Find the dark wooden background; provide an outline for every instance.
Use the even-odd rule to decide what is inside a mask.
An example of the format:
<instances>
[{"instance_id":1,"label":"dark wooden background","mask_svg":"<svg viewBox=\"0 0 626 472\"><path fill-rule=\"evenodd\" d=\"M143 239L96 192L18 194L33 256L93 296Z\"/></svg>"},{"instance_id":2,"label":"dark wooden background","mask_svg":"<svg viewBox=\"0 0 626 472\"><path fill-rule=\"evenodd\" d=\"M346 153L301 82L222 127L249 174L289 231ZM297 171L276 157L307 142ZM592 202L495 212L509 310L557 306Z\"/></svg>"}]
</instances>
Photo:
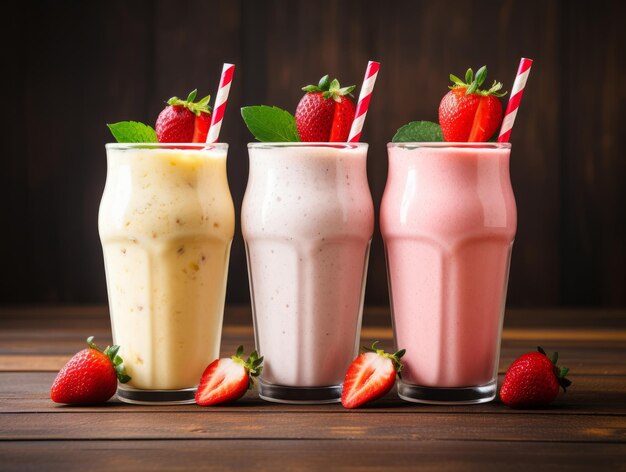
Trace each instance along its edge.
<instances>
[{"instance_id":1,"label":"dark wooden background","mask_svg":"<svg viewBox=\"0 0 626 472\"><path fill-rule=\"evenodd\" d=\"M521 0L493 1L290 1L232 0L210 1L143 1L119 0L104 2L10 0L3 4L1 42L4 71L0 75L3 97L0 188L2 206L0 303L105 303L106 295L102 258L97 231L97 213L106 173L104 143L112 140L104 123L130 119L153 123L165 99L198 88L201 94L214 93L223 61L238 64L221 137L231 144L228 172L235 205L239 209L247 179L246 143L251 139L239 116L238 107L251 104L272 104L294 111L302 87L326 73L339 77L344 85L360 83L368 58L383 63L363 136L370 145L368 169L371 189L378 207L386 179L386 144L400 125L415 119L436 120L437 106L448 86L448 73L462 74L467 67L489 66L489 80L499 79L509 90L521 55L536 60L513 133L512 178L519 214L519 228L513 254L508 302L514 306L581 305L626 306L626 189L626 157L621 149L626 94L624 61L626 1ZM243 245L239 227L232 249L227 301L245 304L249 298ZM381 238L377 229L372 251L366 303L387 304L387 287Z\"/></svg>"}]
</instances>

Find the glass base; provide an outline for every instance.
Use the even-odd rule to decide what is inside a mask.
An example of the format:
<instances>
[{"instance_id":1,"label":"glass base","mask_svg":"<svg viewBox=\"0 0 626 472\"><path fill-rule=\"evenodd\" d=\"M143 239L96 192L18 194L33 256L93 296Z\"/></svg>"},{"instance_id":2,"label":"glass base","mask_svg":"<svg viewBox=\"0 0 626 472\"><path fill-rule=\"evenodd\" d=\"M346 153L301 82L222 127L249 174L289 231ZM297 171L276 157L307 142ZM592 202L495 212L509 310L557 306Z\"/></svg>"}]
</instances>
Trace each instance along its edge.
<instances>
[{"instance_id":1,"label":"glass base","mask_svg":"<svg viewBox=\"0 0 626 472\"><path fill-rule=\"evenodd\" d=\"M409 384L399 381L397 385L398 393L399 397L406 401L418 403L458 405L467 404L476 404L490 402L495 398L497 389L497 379L487 384L474 387L444 388L430 387L426 387Z\"/></svg>"},{"instance_id":2,"label":"glass base","mask_svg":"<svg viewBox=\"0 0 626 472\"><path fill-rule=\"evenodd\" d=\"M294 404L320 404L337 403L341 401L342 385L319 387L291 387L272 384L259 380L258 385L259 397L267 401L279 403Z\"/></svg>"},{"instance_id":3,"label":"glass base","mask_svg":"<svg viewBox=\"0 0 626 472\"><path fill-rule=\"evenodd\" d=\"M195 399L196 387L186 389L172 390L152 390L136 389L131 387L119 385L117 392L117 396L119 400L126 403L137 404L152 405L156 404L165 405L188 404L195 403Z\"/></svg>"}]
</instances>

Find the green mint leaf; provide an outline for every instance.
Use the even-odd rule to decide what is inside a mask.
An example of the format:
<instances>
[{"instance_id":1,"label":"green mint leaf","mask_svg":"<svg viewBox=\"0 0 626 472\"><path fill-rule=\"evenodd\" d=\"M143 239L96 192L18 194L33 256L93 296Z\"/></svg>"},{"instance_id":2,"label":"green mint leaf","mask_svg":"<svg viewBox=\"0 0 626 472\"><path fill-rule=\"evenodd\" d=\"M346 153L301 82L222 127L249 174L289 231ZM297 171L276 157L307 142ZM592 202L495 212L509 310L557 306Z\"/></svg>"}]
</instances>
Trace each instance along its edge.
<instances>
[{"instance_id":1,"label":"green mint leaf","mask_svg":"<svg viewBox=\"0 0 626 472\"><path fill-rule=\"evenodd\" d=\"M295 117L288 112L277 107L261 105L262 106L250 106L241 108L241 114L246 125L255 138L261 142L296 142L300 141L296 126Z\"/></svg>"},{"instance_id":2,"label":"green mint leaf","mask_svg":"<svg viewBox=\"0 0 626 472\"><path fill-rule=\"evenodd\" d=\"M129 121L107 124L107 125L116 141L119 143L154 143L158 142L155 130L151 127L139 122Z\"/></svg>"},{"instance_id":3,"label":"green mint leaf","mask_svg":"<svg viewBox=\"0 0 626 472\"><path fill-rule=\"evenodd\" d=\"M436 123L427 121L413 121L399 128L393 138L391 142L443 142L444 140L440 125Z\"/></svg>"}]
</instances>

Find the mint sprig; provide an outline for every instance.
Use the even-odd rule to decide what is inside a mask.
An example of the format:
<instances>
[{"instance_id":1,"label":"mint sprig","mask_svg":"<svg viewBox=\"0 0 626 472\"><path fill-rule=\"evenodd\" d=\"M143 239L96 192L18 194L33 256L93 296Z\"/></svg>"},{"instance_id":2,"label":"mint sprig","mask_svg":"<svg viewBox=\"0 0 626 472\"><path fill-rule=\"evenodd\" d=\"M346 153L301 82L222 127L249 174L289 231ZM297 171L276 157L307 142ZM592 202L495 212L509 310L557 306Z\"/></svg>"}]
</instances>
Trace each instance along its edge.
<instances>
[{"instance_id":1,"label":"mint sprig","mask_svg":"<svg viewBox=\"0 0 626 472\"><path fill-rule=\"evenodd\" d=\"M443 142L444 140L440 124L428 121L413 121L399 128L391 141L395 143L404 142Z\"/></svg>"},{"instance_id":2,"label":"mint sprig","mask_svg":"<svg viewBox=\"0 0 626 472\"><path fill-rule=\"evenodd\" d=\"M107 124L107 126L118 143L156 143L157 141L156 131L150 126L140 122L128 121L119 122L111 124Z\"/></svg>"},{"instance_id":3,"label":"mint sprig","mask_svg":"<svg viewBox=\"0 0 626 472\"><path fill-rule=\"evenodd\" d=\"M299 142L300 138L297 131L295 117L288 112L277 107L261 105L262 106L250 106L241 108L241 115L246 125L255 138L261 142Z\"/></svg>"}]
</instances>

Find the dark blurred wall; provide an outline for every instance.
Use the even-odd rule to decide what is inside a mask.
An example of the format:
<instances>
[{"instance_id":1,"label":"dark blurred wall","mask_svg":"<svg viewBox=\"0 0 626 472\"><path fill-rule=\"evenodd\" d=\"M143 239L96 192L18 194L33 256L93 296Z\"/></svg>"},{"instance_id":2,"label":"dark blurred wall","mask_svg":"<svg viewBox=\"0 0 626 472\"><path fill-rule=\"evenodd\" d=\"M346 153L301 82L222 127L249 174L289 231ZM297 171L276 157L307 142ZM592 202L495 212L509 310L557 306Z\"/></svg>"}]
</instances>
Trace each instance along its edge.
<instances>
[{"instance_id":1,"label":"dark blurred wall","mask_svg":"<svg viewBox=\"0 0 626 472\"><path fill-rule=\"evenodd\" d=\"M362 137L370 146L368 169L371 189L378 209L386 178L386 144L399 126L414 119L436 120L438 103L447 90L449 73L463 74L467 67L489 66L489 80L501 80L509 91L521 55L535 60L514 130L511 174L519 212L518 231L513 253L508 303L514 306L579 305L626 306L626 189L626 158L618 143L623 130L626 89L621 81L626 74L624 61L626 2L598 0L592 3L567 0L473 1L263 1L259 0L175 1L42 2L9 0L3 4L2 52L4 68L1 75L3 99L0 188L2 206L0 303L105 303L106 293L102 258L97 231L97 213L106 173L104 143L112 140L104 123L131 119L153 123L165 100L199 87L199 94L214 94L223 61L235 62L237 68L221 136L230 145L228 172L235 205L239 210L247 179L246 143L252 139L239 116L239 106L253 104L272 104L294 111L304 85L315 82L326 72L341 79L343 85L360 84L368 58L383 63ZM228 291L229 302L245 303L249 300L244 250L239 225L232 249ZM387 304L387 287L383 249L378 229L372 249L366 303Z\"/></svg>"}]
</instances>

